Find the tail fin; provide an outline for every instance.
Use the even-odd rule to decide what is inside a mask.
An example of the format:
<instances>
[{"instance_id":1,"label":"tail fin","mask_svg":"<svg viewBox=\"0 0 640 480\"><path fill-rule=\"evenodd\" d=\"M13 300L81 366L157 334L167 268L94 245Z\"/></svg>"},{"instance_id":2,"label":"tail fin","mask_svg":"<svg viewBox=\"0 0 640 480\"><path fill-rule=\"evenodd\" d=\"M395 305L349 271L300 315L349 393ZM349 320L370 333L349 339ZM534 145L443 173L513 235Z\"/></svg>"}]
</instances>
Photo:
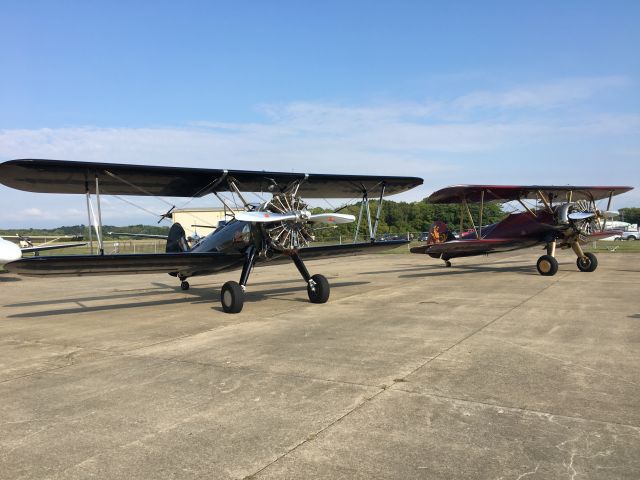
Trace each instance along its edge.
<instances>
[{"instance_id":1,"label":"tail fin","mask_svg":"<svg viewBox=\"0 0 640 480\"><path fill-rule=\"evenodd\" d=\"M166 248L166 253L184 252L190 250L186 239L186 235L184 230L180 223L174 223L171 227L168 234Z\"/></svg>"},{"instance_id":2,"label":"tail fin","mask_svg":"<svg viewBox=\"0 0 640 480\"><path fill-rule=\"evenodd\" d=\"M428 245L442 243L455 238L455 237L446 224L442 221L436 220L431 225L427 242Z\"/></svg>"}]
</instances>

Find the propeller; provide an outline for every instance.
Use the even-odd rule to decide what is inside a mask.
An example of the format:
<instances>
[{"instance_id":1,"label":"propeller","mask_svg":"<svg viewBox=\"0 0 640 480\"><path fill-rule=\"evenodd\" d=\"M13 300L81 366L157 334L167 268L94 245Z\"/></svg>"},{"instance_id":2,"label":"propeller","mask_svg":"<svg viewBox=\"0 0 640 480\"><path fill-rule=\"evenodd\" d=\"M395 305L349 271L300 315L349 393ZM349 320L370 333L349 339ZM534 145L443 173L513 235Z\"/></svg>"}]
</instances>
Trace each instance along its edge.
<instances>
[{"instance_id":1,"label":"propeller","mask_svg":"<svg viewBox=\"0 0 640 480\"><path fill-rule=\"evenodd\" d=\"M563 205L563 210L565 217L565 221L571 224L578 234L587 236L596 231L601 229L600 220L603 216L603 212L599 211L594 204L585 200L580 200L576 202Z\"/></svg>"},{"instance_id":2,"label":"propeller","mask_svg":"<svg viewBox=\"0 0 640 480\"><path fill-rule=\"evenodd\" d=\"M596 212L575 212L568 214L568 219L572 221L583 221L592 218L596 216Z\"/></svg>"},{"instance_id":3,"label":"propeller","mask_svg":"<svg viewBox=\"0 0 640 480\"><path fill-rule=\"evenodd\" d=\"M303 211L283 214L266 211L250 211L240 212L235 215L236 220L254 223L294 222L304 222L330 224L340 224L349 223L355 221L355 216L347 214L332 213L312 214L308 211L304 210Z\"/></svg>"},{"instance_id":4,"label":"propeller","mask_svg":"<svg viewBox=\"0 0 640 480\"><path fill-rule=\"evenodd\" d=\"M236 220L248 222L260 225L263 234L269 246L275 250L285 252L294 252L306 246L315 239L312 228L312 224L323 224L334 225L348 223L355 221L355 217L349 214L329 213L312 214L305 203L297 196L295 191L287 191L274 194L271 200L263 205L257 210L240 212L235 215Z\"/></svg>"}]
</instances>

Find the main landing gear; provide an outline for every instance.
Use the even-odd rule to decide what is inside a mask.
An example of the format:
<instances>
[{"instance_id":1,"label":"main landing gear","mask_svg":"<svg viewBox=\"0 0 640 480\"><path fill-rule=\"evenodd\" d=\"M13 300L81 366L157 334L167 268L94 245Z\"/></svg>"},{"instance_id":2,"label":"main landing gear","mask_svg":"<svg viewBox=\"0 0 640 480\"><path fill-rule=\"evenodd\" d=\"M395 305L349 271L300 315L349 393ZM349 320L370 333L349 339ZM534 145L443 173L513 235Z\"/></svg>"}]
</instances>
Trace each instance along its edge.
<instances>
[{"instance_id":1,"label":"main landing gear","mask_svg":"<svg viewBox=\"0 0 640 480\"><path fill-rule=\"evenodd\" d=\"M552 276L556 274L559 266L555 256L556 245L556 241L554 240L547 244L547 254L540 257L537 262L536 266L539 273L544 276Z\"/></svg>"},{"instance_id":2,"label":"main landing gear","mask_svg":"<svg viewBox=\"0 0 640 480\"><path fill-rule=\"evenodd\" d=\"M585 253L577 242L572 243L572 248L577 256L577 265L578 269L582 272L591 272L595 271L598 265L597 259L596 255L590 252Z\"/></svg>"},{"instance_id":3,"label":"main landing gear","mask_svg":"<svg viewBox=\"0 0 640 480\"><path fill-rule=\"evenodd\" d=\"M234 281L229 281L224 284L221 291L221 302L224 312L229 313L238 313L242 310L244 302L244 295L249 276L255 264L257 252L255 246L251 246L247 249L243 267L239 283ZM330 292L330 287L326 278L322 275L318 274L311 276L299 255L295 253L290 256L302 276L307 283L307 292L311 303L323 303L327 302Z\"/></svg>"},{"instance_id":4,"label":"main landing gear","mask_svg":"<svg viewBox=\"0 0 640 480\"><path fill-rule=\"evenodd\" d=\"M540 257L537 262L537 269L540 274L544 276L552 276L556 274L558 270L558 263L555 257L555 252L556 242L554 241L547 244L547 254ZM578 242L572 242L571 246L577 257L577 267L582 272L592 272L596 270L598 263L596 255L590 252L584 252Z\"/></svg>"}]
</instances>

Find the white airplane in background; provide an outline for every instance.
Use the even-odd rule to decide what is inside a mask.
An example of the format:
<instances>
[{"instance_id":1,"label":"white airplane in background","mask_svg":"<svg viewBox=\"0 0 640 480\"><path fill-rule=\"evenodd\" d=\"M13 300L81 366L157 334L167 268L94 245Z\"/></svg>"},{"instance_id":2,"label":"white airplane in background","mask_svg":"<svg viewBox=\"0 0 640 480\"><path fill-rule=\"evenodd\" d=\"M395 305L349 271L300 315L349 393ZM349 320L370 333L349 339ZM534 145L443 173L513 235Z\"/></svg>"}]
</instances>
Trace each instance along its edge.
<instances>
[{"instance_id":1,"label":"white airplane in background","mask_svg":"<svg viewBox=\"0 0 640 480\"><path fill-rule=\"evenodd\" d=\"M68 248L87 245L87 242L79 242L63 244L46 244L34 246L30 246L22 248L16 244L0 237L0 268L5 264L22 258L23 253L37 253L41 251Z\"/></svg>"},{"instance_id":2,"label":"white airplane in background","mask_svg":"<svg viewBox=\"0 0 640 480\"><path fill-rule=\"evenodd\" d=\"M21 248L17 245L13 243L0 238L0 267L7 263L20 259L22 256L22 252Z\"/></svg>"}]
</instances>

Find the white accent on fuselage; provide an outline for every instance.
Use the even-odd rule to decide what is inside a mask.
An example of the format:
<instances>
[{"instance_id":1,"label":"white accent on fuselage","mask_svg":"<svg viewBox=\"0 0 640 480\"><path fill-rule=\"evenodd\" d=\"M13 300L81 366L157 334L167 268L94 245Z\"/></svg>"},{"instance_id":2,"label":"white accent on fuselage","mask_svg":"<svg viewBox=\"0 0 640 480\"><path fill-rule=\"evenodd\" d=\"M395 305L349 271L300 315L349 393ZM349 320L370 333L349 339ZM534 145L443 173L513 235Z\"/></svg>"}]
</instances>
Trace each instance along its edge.
<instances>
[{"instance_id":1,"label":"white accent on fuselage","mask_svg":"<svg viewBox=\"0 0 640 480\"><path fill-rule=\"evenodd\" d=\"M7 263L20 259L22 256L22 252L19 246L9 241L0 238L0 267Z\"/></svg>"}]
</instances>

